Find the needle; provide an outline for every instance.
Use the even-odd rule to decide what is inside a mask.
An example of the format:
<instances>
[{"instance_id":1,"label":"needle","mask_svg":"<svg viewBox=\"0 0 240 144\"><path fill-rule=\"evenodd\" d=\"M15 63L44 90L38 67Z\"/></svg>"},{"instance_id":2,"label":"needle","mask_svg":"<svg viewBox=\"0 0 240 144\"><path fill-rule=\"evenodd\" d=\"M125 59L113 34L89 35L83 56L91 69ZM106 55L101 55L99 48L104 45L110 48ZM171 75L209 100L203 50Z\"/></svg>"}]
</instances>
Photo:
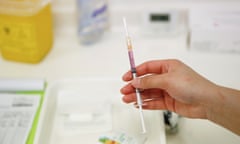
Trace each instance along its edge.
<instances>
[{"instance_id":1,"label":"needle","mask_svg":"<svg viewBox=\"0 0 240 144\"><path fill-rule=\"evenodd\" d=\"M126 33L126 39L127 43L128 53L131 69L132 75L134 79L137 78L137 74L135 65L132 47L131 40L128 32L127 25L125 17L124 16L123 21ZM135 89L137 100L137 104L139 108L139 112L141 121L142 129L142 133L146 133L146 129L143 115L142 105L142 101L139 89L137 88Z\"/></svg>"}]
</instances>

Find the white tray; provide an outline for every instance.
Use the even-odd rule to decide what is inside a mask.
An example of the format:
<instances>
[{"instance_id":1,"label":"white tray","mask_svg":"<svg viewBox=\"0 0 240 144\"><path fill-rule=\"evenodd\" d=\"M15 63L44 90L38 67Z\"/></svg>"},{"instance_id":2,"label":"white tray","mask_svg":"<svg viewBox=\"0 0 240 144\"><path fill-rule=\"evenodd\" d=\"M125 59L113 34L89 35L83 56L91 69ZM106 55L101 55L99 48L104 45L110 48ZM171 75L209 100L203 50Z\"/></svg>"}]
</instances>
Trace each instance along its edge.
<instances>
[{"instance_id":1,"label":"white tray","mask_svg":"<svg viewBox=\"0 0 240 144\"><path fill-rule=\"evenodd\" d=\"M120 131L136 135L141 133L141 128L138 110L131 105L127 105L120 100L122 96L119 91L124 84L121 80L119 80L108 78L82 78L84 79L70 80L65 80L59 81L47 87L46 95L41 114L37 133L36 132L35 144L97 144L99 137L109 132L116 131ZM166 142L162 113L161 111L143 111L147 129L147 139L146 144L165 144ZM92 122L94 112L102 114L106 114L97 122Z\"/></svg>"}]
</instances>

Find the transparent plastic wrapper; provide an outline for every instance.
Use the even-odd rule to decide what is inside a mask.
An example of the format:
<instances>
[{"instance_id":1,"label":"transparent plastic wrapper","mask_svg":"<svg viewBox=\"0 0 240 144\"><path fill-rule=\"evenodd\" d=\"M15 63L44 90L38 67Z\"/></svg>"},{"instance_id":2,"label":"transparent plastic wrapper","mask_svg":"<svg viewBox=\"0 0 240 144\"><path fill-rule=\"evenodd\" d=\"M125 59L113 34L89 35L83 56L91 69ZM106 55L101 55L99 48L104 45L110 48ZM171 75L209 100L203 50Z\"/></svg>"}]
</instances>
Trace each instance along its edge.
<instances>
[{"instance_id":1,"label":"transparent plastic wrapper","mask_svg":"<svg viewBox=\"0 0 240 144\"><path fill-rule=\"evenodd\" d=\"M30 63L37 63L41 61L46 55L52 46L53 40L52 20L51 5L50 0L1 0L0 3L0 49L3 57L8 60L23 62Z\"/></svg>"}]
</instances>

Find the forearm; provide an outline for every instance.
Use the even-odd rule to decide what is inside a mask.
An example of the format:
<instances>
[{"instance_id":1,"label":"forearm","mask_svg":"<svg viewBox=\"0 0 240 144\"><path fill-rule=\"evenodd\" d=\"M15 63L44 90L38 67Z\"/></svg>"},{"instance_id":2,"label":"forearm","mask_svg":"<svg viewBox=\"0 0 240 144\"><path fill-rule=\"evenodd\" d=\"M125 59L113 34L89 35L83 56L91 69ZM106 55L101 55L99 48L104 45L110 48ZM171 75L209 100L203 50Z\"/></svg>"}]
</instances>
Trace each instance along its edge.
<instances>
[{"instance_id":1,"label":"forearm","mask_svg":"<svg viewBox=\"0 0 240 144\"><path fill-rule=\"evenodd\" d=\"M219 86L217 94L214 100L210 101L212 102L208 104L209 110L207 113L207 115L208 119L226 128L239 135L240 135L240 91L224 87Z\"/></svg>"}]
</instances>

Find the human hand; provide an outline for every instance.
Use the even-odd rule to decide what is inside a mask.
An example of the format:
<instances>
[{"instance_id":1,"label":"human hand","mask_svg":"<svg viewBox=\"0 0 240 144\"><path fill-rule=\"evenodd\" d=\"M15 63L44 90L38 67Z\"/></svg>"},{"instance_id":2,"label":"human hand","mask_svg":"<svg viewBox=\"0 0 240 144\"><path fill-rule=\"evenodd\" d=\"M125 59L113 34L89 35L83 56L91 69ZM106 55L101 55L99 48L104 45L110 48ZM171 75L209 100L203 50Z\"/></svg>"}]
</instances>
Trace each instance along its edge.
<instances>
[{"instance_id":1,"label":"human hand","mask_svg":"<svg viewBox=\"0 0 240 144\"><path fill-rule=\"evenodd\" d=\"M218 86L201 76L189 67L183 63L177 60L158 60L154 61L149 61L139 65L136 69L139 77L133 80L132 79L132 75L130 71L123 75L123 80L129 82L129 83L120 90L123 95L123 101L127 103L136 103L135 87L141 89L141 94L143 102L143 109L158 110L166 109L177 113L183 116L194 118L207 118L207 105L211 104L211 101L214 101L214 96L218 94L216 94Z\"/></svg>"}]
</instances>

